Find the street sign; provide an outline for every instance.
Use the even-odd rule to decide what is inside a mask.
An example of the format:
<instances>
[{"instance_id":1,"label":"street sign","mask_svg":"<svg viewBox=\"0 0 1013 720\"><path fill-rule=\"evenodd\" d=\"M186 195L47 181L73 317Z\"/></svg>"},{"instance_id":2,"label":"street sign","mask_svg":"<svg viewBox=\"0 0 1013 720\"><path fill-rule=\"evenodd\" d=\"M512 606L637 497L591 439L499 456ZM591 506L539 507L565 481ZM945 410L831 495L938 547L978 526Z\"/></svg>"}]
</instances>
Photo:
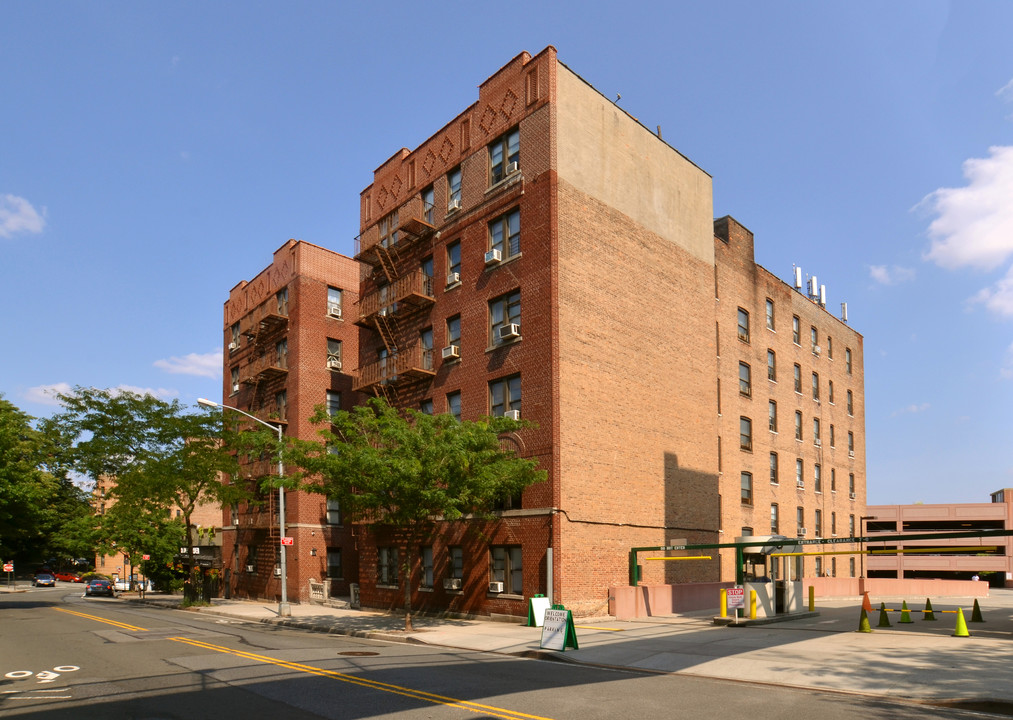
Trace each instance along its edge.
<instances>
[{"instance_id":1,"label":"street sign","mask_svg":"<svg viewBox=\"0 0 1013 720\"><path fill-rule=\"evenodd\" d=\"M150 560L150 554L143 554L142 557L143 560Z\"/></svg>"},{"instance_id":2,"label":"street sign","mask_svg":"<svg viewBox=\"0 0 1013 720\"><path fill-rule=\"evenodd\" d=\"M745 592L744 588L731 587L727 589L727 605L728 609L745 608Z\"/></svg>"},{"instance_id":3,"label":"street sign","mask_svg":"<svg viewBox=\"0 0 1013 720\"><path fill-rule=\"evenodd\" d=\"M14 571L14 567L13 563L5 563L3 566L3 571L8 573Z\"/></svg>"},{"instance_id":4,"label":"street sign","mask_svg":"<svg viewBox=\"0 0 1013 720\"><path fill-rule=\"evenodd\" d=\"M282 537L281 540L281 545L290 546L294 545L294 538L290 537Z\"/></svg>"}]
</instances>

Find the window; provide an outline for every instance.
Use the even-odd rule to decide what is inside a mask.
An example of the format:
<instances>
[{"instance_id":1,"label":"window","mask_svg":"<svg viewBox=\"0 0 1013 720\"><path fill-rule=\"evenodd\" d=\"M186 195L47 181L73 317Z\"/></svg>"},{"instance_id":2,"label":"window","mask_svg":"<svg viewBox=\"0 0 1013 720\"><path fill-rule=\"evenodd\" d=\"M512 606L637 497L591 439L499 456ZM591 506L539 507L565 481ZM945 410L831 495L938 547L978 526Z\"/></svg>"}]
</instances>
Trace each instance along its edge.
<instances>
[{"instance_id":1,"label":"window","mask_svg":"<svg viewBox=\"0 0 1013 720\"><path fill-rule=\"evenodd\" d=\"M821 446L821 424L820 419L813 417L813 439L814 445Z\"/></svg>"},{"instance_id":2,"label":"window","mask_svg":"<svg viewBox=\"0 0 1013 720\"><path fill-rule=\"evenodd\" d=\"M799 534L802 535L805 528L805 522L804 507L798 505L796 513L796 520Z\"/></svg>"},{"instance_id":3,"label":"window","mask_svg":"<svg viewBox=\"0 0 1013 720\"><path fill-rule=\"evenodd\" d=\"M489 301L490 342L490 346L495 346L504 343L511 342L519 338L521 315L521 304L520 289ZM512 325L517 327L508 327Z\"/></svg>"},{"instance_id":4,"label":"window","mask_svg":"<svg viewBox=\"0 0 1013 720\"><path fill-rule=\"evenodd\" d=\"M287 355L288 353L287 338L281 340L276 343L276 359L277 367L284 369L287 369Z\"/></svg>"},{"instance_id":5,"label":"window","mask_svg":"<svg viewBox=\"0 0 1013 720\"><path fill-rule=\"evenodd\" d=\"M747 363L741 362L739 364L739 386L740 394L747 397L751 396L751 368Z\"/></svg>"},{"instance_id":6,"label":"window","mask_svg":"<svg viewBox=\"0 0 1013 720\"><path fill-rule=\"evenodd\" d=\"M802 390L801 389L802 386L801 381L801 369L800 365L796 363L793 367L794 392L801 394Z\"/></svg>"},{"instance_id":7,"label":"window","mask_svg":"<svg viewBox=\"0 0 1013 720\"><path fill-rule=\"evenodd\" d=\"M779 506L775 503L771 503L770 515L771 529L770 531L772 535L776 535L780 533L779 526Z\"/></svg>"},{"instance_id":8,"label":"window","mask_svg":"<svg viewBox=\"0 0 1013 720\"><path fill-rule=\"evenodd\" d=\"M246 570L249 572L256 572L258 549L256 545L247 545L246 564Z\"/></svg>"},{"instance_id":9,"label":"window","mask_svg":"<svg viewBox=\"0 0 1013 720\"><path fill-rule=\"evenodd\" d=\"M832 424L830 424L829 429L829 443L831 448L835 448L835 426Z\"/></svg>"},{"instance_id":10,"label":"window","mask_svg":"<svg viewBox=\"0 0 1013 720\"><path fill-rule=\"evenodd\" d=\"M341 369L342 353L342 341L329 338L327 340L327 367L330 369Z\"/></svg>"},{"instance_id":11,"label":"window","mask_svg":"<svg viewBox=\"0 0 1013 720\"><path fill-rule=\"evenodd\" d=\"M284 288L277 292L276 295L277 311L279 315L286 316L288 315L288 288Z\"/></svg>"},{"instance_id":12,"label":"window","mask_svg":"<svg viewBox=\"0 0 1013 720\"><path fill-rule=\"evenodd\" d=\"M752 505L753 499L752 474L748 472L741 472L740 476L741 492L741 504Z\"/></svg>"},{"instance_id":13,"label":"window","mask_svg":"<svg viewBox=\"0 0 1013 720\"><path fill-rule=\"evenodd\" d=\"M822 537L822 510L817 508L814 512L815 534L816 537Z\"/></svg>"},{"instance_id":14,"label":"window","mask_svg":"<svg viewBox=\"0 0 1013 720\"><path fill-rule=\"evenodd\" d=\"M235 350L239 349L241 343L240 324L237 322L231 326L230 331L231 340L229 350Z\"/></svg>"},{"instance_id":15,"label":"window","mask_svg":"<svg viewBox=\"0 0 1013 720\"><path fill-rule=\"evenodd\" d=\"M752 451L752 428L751 419L747 417L740 417L740 449L748 451Z\"/></svg>"},{"instance_id":16,"label":"window","mask_svg":"<svg viewBox=\"0 0 1013 720\"><path fill-rule=\"evenodd\" d=\"M519 163L519 128L515 128L489 144L490 172L490 185L497 183L517 170Z\"/></svg>"},{"instance_id":17,"label":"window","mask_svg":"<svg viewBox=\"0 0 1013 720\"><path fill-rule=\"evenodd\" d=\"M849 537L855 537L855 517L853 514L849 514Z\"/></svg>"},{"instance_id":18,"label":"window","mask_svg":"<svg viewBox=\"0 0 1013 720\"><path fill-rule=\"evenodd\" d=\"M836 469L831 467L831 486L830 488L832 493L836 493Z\"/></svg>"},{"instance_id":19,"label":"window","mask_svg":"<svg viewBox=\"0 0 1013 720\"><path fill-rule=\"evenodd\" d=\"M454 579L463 579L463 548L459 546L452 546L448 548L448 554L447 577Z\"/></svg>"},{"instance_id":20,"label":"window","mask_svg":"<svg viewBox=\"0 0 1013 720\"><path fill-rule=\"evenodd\" d=\"M394 212L382 218L379 222L378 229L380 246L384 248L395 247L398 241L398 232L399 222L397 209Z\"/></svg>"},{"instance_id":21,"label":"window","mask_svg":"<svg viewBox=\"0 0 1013 720\"><path fill-rule=\"evenodd\" d=\"M834 385L832 380L828 380L828 400L832 405L834 402Z\"/></svg>"},{"instance_id":22,"label":"window","mask_svg":"<svg viewBox=\"0 0 1013 720\"><path fill-rule=\"evenodd\" d=\"M275 394L275 402L277 418L283 421L287 419L287 391L281 391Z\"/></svg>"},{"instance_id":23,"label":"window","mask_svg":"<svg viewBox=\"0 0 1013 720\"><path fill-rule=\"evenodd\" d=\"M433 329L430 327L420 331L421 365L422 369L427 370L433 370Z\"/></svg>"},{"instance_id":24,"label":"window","mask_svg":"<svg viewBox=\"0 0 1013 720\"><path fill-rule=\"evenodd\" d=\"M776 382L776 355L774 351L768 348L767 355L767 360L768 380Z\"/></svg>"},{"instance_id":25,"label":"window","mask_svg":"<svg viewBox=\"0 0 1013 720\"><path fill-rule=\"evenodd\" d=\"M397 586L399 582L398 575L398 550L394 547L378 547L377 570L377 584L384 586Z\"/></svg>"},{"instance_id":26,"label":"window","mask_svg":"<svg viewBox=\"0 0 1013 720\"><path fill-rule=\"evenodd\" d=\"M775 485L779 484L779 469L778 456L776 452L770 452L770 482Z\"/></svg>"},{"instance_id":27,"label":"window","mask_svg":"<svg viewBox=\"0 0 1013 720\"><path fill-rule=\"evenodd\" d=\"M854 456L854 435L852 431L848 431L848 446L849 456Z\"/></svg>"},{"instance_id":28,"label":"window","mask_svg":"<svg viewBox=\"0 0 1013 720\"><path fill-rule=\"evenodd\" d=\"M522 571L522 557L521 546L493 546L491 550L490 577L491 582L503 582L504 592L514 594L523 594Z\"/></svg>"},{"instance_id":29,"label":"window","mask_svg":"<svg viewBox=\"0 0 1013 720\"><path fill-rule=\"evenodd\" d=\"M796 458L796 481L797 487L804 487L804 466L802 458Z\"/></svg>"},{"instance_id":30,"label":"window","mask_svg":"<svg viewBox=\"0 0 1013 720\"><path fill-rule=\"evenodd\" d=\"M775 330L774 305L773 301L767 297L766 302L766 327L771 330Z\"/></svg>"},{"instance_id":31,"label":"window","mask_svg":"<svg viewBox=\"0 0 1013 720\"><path fill-rule=\"evenodd\" d=\"M423 220L430 225L435 225L435 196L433 187L429 186L421 192L421 196L423 216Z\"/></svg>"},{"instance_id":32,"label":"window","mask_svg":"<svg viewBox=\"0 0 1013 720\"><path fill-rule=\"evenodd\" d=\"M339 580L343 579L343 575L342 556L340 548L327 548L327 577L333 580Z\"/></svg>"},{"instance_id":33,"label":"window","mask_svg":"<svg viewBox=\"0 0 1013 720\"><path fill-rule=\"evenodd\" d=\"M815 353L819 352L818 331L815 326L811 326L811 350Z\"/></svg>"},{"instance_id":34,"label":"window","mask_svg":"<svg viewBox=\"0 0 1013 720\"><path fill-rule=\"evenodd\" d=\"M446 324L446 346L460 346L461 338L461 322L460 315L456 315L447 319Z\"/></svg>"},{"instance_id":35,"label":"window","mask_svg":"<svg viewBox=\"0 0 1013 720\"><path fill-rule=\"evenodd\" d=\"M238 367L233 367L230 372L231 378L231 393L234 394L238 393L240 389L240 375Z\"/></svg>"},{"instance_id":36,"label":"window","mask_svg":"<svg viewBox=\"0 0 1013 720\"><path fill-rule=\"evenodd\" d=\"M823 557L815 557L815 573L817 577L821 577L825 575L823 571ZM816 535L819 535L818 531Z\"/></svg>"},{"instance_id":37,"label":"window","mask_svg":"<svg viewBox=\"0 0 1013 720\"><path fill-rule=\"evenodd\" d=\"M422 294L430 298L434 297L433 286L434 262L431 255L420 262L420 269L422 277Z\"/></svg>"},{"instance_id":38,"label":"window","mask_svg":"<svg viewBox=\"0 0 1013 720\"><path fill-rule=\"evenodd\" d=\"M852 353L850 348L846 348L845 353L845 365L847 374L852 374Z\"/></svg>"},{"instance_id":39,"label":"window","mask_svg":"<svg viewBox=\"0 0 1013 720\"><path fill-rule=\"evenodd\" d=\"M814 491L817 493L822 493L822 478L821 465L817 463L814 466Z\"/></svg>"},{"instance_id":40,"label":"window","mask_svg":"<svg viewBox=\"0 0 1013 720\"><path fill-rule=\"evenodd\" d=\"M420 587L423 588L432 589L434 577L433 568L433 548L429 546L420 547L421 570Z\"/></svg>"},{"instance_id":41,"label":"window","mask_svg":"<svg viewBox=\"0 0 1013 720\"><path fill-rule=\"evenodd\" d=\"M854 473L849 473L849 494L854 495L856 491L855 488L855 478Z\"/></svg>"},{"instance_id":42,"label":"window","mask_svg":"<svg viewBox=\"0 0 1013 720\"><path fill-rule=\"evenodd\" d=\"M343 306L343 291L337 288L328 286L327 291L327 314L334 317L341 317Z\"/></svg>"},{"instance_id":43,"label":"window","mask_svg":"<svg viewBox=\"0 0 1013 720\"><path fill-rule=\"evenodd\" d=\"M423 413L429 415L434 415L434 404L432 399L426 399L420 402L419 410Z\"/></svg>"},{"instance_id":44,"label":"window","mask_svg":"<svg viewBox=\"0 0 1013 720\"><path fill-rule=\"evenodd\" d=\"M329 416L334 416L337 412L341 410L341 393L338 391L327 390L326 393L326 409Z\"/></svg>"},{"instance_id":45,"label":"window","mask_svg":"<svg viewBox=\"0 0 1013 720\"><path fill-rule=\"evenodd\" d=\"M798 316L793 316L792 323L792 338L795 345L800 345L800 320Z\"/></svg>"},{"instance_id":46,"label":"window","mask_svg":"<svg viewBox=\"0 0 1013 720\"><path fill-rule=\"evenodd\" d=\"M847 392L847 400L846 404L847 408L847 412L849 416L853 416L854 412L853 411L853 393L850 389Z\"/></svg>"},{"instance_id":47,"label":"window","mask_svg":"<svg viewBox=\"0 0 1013 720\"><path fill-rule=\"evenodd\" d=\"M449 172L447 176L448 182L448 213L460 209L462 204L462 194L461 190L462 178L461 168L457 167Z\"/></svg>"},{"instance_id":48,"label":"window","mask_svg":"<svg viewBox=\"0 0 1013 720\"><path fill-rule=\"evenodd\" d=\"M489 382L490 414L494 417L501 417L507 412L512 410L521 411L521 378L519 374L509 377Z\"/></svg>"},{"instance_id":49,"label":"window","mask_svg":"<svg viewBox=\"0 0 1013 720\"><path fill-rule=\"evenodd\" d=\"M856 567L854 558L849 558L849 573L850 577L855 577L855 571Z\"/></svg>"},{"instance_id":50,"label":"window","mask_svg":"<svg viewBox=\"0 0 1013 720\"><path fill-rule=\"evenodd\" d=\"M749 317L749 313L742 308L738 308L737 313L737 334L739 339L745 342L749 342L750 338Z\"/></svg>"},{"instance_id":51,"label":"window","mask_svg":"<svg viewBox=\"0 0 1013 720\"><path fill-rule=\"evenodd\" d=\"M772 432L777 432L777 403L771 399L768 403L769 429Z\"/></svg>"},{"instance_id":52,"label":"window","mask_svg":"<svg viewBox=\"0 0 1013 720\"><path fill-rule=\"evenodd\" d=\"M836 512L831 511L831 535L835 537L837 533L836 526Z\"/></svg>"},{"instance_id":53,"label":"window","mask_svg":"<svg viewBox=\"0 0 1013 720\"><path fill-rule=\"evenodd\" d=\"M831 336L827 336L827 355L829 359L833 359L833 342Z\"/></svg>"},{"instance_id":54,"label":"window","mask_svg":"<svg viewBox=\"0 0 1013 720\"><path fill-rule=\"evenodd\" d=\"M326 523L329 525L342 525L342 517L339 499L327 498L325 508L326 516Z\"/></svg>"},{"instance_id":55,"label":"window","mask_svg":"<svg viewBox=\"0 0 1013 720\"><path fill-rule=\"evenodd\" d=\"M814 372L812 374L812 394L813 400L819 402L820 398L820 389L819 378L818 373Z\"/></svg>"},{"instance_id":56,"label":"window","mask_svg":"<svg viewBox=\"0 0 1013 720\"><path fill-rule=\"evenodd\" d=\"M460 241L455 241L447 245L447 266L448 270L447 285L455 285L460 282L461 264L461 252Z\"/></svg>"},{"instance_id":57,"label":"window","mask_svg":"<svg viewBox=\"0 0 1013 720\"><path fill-rule=\"evenodd\" d=\"M802 421L802 415L801 411L795 411L795 439L800 441L803 440Z\"/></svg>"},{"instance_id":58,"label":"window","mask_svg":"<svg viewBox=\"0 0 1013 720\"><path fill-rule=\"evenodd\" d=\"M500 252L500 259L504 260L520 254L520 209L515 209L489 222L489 250Z\"/></svg>"},{"instance_id":59,"label":"window","mask_svg":"<svg viewBox=\"0 0 1013 720\"><path fill-rule=\"evenodd\" d=\"M461 395L460 390L447 394L447 412L453 416L456 420L461 421Z\"/></svg>"}]
</instances>

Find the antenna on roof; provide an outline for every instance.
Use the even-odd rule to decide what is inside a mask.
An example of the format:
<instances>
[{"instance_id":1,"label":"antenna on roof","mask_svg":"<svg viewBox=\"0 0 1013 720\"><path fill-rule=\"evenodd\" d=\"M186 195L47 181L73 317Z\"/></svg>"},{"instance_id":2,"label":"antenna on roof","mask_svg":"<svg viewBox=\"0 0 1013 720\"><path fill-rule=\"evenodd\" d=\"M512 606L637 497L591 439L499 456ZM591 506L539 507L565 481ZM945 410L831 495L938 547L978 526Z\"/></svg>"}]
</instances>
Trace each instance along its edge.
<instances>
[{"instance_id":1,"label":"antenna on roof","mask_svg":"<svg viewBox=\"0 0 1013 720\"><path fill-rule=\"evenodd\" d=\"M846 323L848 322L848 308L846 302L841 302L841 320Z\"/></svg>"},{"instance_id":2,"label":"antenna on roof","mask_svg":"<svg viewBox=\"0 0 1013 720\"><path fill-rule=\"evenodd\" d=\"M800 267L793 265L794 285L796 290L801 290L802 286L802 270Z\"/></svg>"}]
</instances>

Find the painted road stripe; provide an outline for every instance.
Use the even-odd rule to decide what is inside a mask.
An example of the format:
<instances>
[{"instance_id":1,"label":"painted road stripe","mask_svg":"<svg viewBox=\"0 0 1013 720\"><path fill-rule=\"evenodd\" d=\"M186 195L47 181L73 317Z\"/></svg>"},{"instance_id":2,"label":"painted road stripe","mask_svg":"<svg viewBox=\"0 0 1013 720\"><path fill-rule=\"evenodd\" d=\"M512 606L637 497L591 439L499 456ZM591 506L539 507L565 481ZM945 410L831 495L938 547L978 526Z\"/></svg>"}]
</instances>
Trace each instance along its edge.
<instances>
[{"instance_id":1,"label":"painted road stripe","mask_svg":"<svg viewBox=\"0 0 1013 720\"><path fill-rule=\"evenodd\" d=\"M274 665L297 671L350 683L359 686L465 710L507 720L551 720L542 716L532 715L458 699L364 678L293 662L280 660L266 656L233 649L183 637L172 637L168 640L184 643L199 648L232 655L242 658Z\"/></svg>"},{"instance_id":2,"label":"painted road stripe","mask_svg":"<svg viewBox=\"0 0 1013 720\"><path fill-rule=\"evenodd\" d=\"M147 631L146 628L131 625L75 611L62 608L52 608L55 610L92 620L112 625L124 629L136 631Z\"/></svg>"},{"instance_id":3,"label":"painted road stripe","mask_svg":"<svg viewBox=\"0 0 1013 720\"><path fill-rule=\"evenodd\" d=\"M574 625L575 628L604 631L617 632L621 632L625 631L625 628L617 628L605 627L594 625L587 626L583 625Z\"/></svg>"}]
</instances>

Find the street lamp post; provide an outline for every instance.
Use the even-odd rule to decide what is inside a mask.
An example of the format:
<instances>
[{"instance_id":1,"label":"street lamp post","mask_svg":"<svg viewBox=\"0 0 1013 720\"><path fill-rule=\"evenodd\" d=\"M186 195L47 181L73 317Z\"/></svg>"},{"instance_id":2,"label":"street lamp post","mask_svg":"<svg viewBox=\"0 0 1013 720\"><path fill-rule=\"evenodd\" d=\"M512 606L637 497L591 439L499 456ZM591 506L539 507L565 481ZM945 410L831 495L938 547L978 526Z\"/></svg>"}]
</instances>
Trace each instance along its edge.
<instances>
[{"instance_id":1,"label":"street lamp post","mask_svg":"<svg viewBox=\"0 0 1013 720\"><path fill-rule=\"evenodd\" d=\"M282 458L283 436L283 428L281 424L275 425L267 422L238 408L221 404L205 398L198 398L198 404L209 408L234 411L256 422L277 432L278 438L278 464L277 468L279 481L279 512L280 544L285 537L285 495L282 480L284 475ZM280 617L291 617L291 609L287 597L287 577L286 548L285 544L280 545L281 596L278 611Z\"/></svg>"}]
</instances>

